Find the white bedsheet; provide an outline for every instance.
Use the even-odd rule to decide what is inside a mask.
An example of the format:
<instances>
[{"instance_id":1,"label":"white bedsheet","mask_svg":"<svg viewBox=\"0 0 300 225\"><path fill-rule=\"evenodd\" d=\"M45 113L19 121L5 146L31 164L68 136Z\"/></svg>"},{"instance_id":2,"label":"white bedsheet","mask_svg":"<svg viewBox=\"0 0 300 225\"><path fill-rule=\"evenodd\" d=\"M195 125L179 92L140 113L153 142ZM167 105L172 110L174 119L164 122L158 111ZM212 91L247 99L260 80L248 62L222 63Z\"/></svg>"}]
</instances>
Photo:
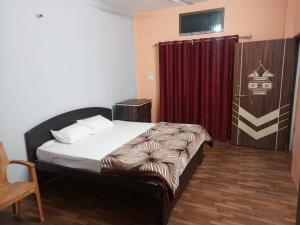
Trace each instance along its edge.
<instances>
[{"instance_id":1,"label":"white bedsheet","mask_svg":"<svg viewBox=\"0 0 300 225\"><path fill-rule=\"evenodd\" d=\"M150 123L129 122L116 120L112 122L116 125L110 128L107 128L99 132L94 135L91 135L75 143L71 144L66 144L59 142L55 140L51 140L45 143L37 149L37 157L40 161L44 161L68 167L87 170L96 172L100 172L99 162L103 157L112 152L112 151L125 144L130 140L154 126L156 124Z\"/></svg>"}]
</instances>

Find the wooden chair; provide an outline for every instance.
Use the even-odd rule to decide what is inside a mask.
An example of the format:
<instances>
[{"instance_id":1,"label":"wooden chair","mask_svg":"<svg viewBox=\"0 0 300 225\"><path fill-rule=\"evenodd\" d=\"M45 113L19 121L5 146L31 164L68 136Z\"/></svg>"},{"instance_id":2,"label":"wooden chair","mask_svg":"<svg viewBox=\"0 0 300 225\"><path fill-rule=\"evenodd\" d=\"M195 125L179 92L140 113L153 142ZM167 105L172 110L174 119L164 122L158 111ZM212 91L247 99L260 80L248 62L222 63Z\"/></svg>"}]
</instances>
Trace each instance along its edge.
<instances>
[{"instance_id":1,"label":"wooden chair","mask_svg":"<svg viewBox=\"0 0 300 225\"><path fill-rule=\"evenodd\" d=\"M4 209L11 205L13 206L13 211L15 216L20 216L20 201L31 194L35 194L39 212L41 222L44 221L44 217L41 200L38 184L36 173L35 166L34 164L26 161L22 161L18 160L9 161L7 156L4 150L2 143L0 141L0 210ZM9 164L19 164L28 167L30 174L30 182L23 182L9 183L7 179L7 175L6 171Z\"/></svg>"}]
</instances>

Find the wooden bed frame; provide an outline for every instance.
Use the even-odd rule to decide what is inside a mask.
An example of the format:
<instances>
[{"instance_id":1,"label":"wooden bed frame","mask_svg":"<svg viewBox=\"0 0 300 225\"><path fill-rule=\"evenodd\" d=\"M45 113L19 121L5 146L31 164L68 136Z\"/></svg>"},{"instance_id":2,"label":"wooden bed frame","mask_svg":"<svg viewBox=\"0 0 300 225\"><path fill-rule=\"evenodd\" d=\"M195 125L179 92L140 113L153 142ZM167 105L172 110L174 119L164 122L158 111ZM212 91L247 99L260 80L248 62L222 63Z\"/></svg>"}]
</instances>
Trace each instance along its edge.
<instances>
[{"instance_id":1,"label":"wooden bed frame","mask_svg":"<svg viewBox=\"0 0 300 225\"><path fill-rule=\"evenodd\" d=\"M69 175L83 178L90 178L102 181L108 184L113 189L123 190L124 193L133 191L147 196L154 200L157 205L157 224L162 225L166 225L172 209L182 193L185 187L188 183L197 167L202 161L204 156L202 145L191 160L180 177L180 184L173 198L171 198L168 192L158 184L160 182L156 180L148 182L141 178L97 173L79 169L75 169L54 164L40 161L37 159L36 152L37 148L46 142L53 139L50 130L59 130L74 123L78 120L98 115L101 115L108 119L112 120L112 110L107 108L97 107L85 108L72 111L54 117L38 125L25 133L25 140L28 160L35 163L39 179L43 180L45 172L60 175Z\"/></svg>"}]
</instances>

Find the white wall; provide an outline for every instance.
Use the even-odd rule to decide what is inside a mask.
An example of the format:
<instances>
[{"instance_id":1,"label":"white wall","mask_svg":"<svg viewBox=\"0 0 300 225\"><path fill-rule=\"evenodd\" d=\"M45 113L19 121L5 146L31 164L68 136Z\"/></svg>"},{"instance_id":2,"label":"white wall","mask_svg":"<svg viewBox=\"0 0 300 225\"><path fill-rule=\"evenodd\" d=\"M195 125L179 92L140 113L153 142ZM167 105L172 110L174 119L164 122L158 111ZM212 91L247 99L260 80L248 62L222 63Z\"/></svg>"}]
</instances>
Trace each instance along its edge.
<instances>
[{"instance_id":1,"label":"white wall","mask_svg":"<svg viewBox=\"0 0 300 225\"><path fill-rule=\"evenodd\" d=\"M110 107L118 101L136 97L136 88L134 58L134 42L133 19L125 16L108 13L91 6L95 4L102 7L101 2L86 0L0 0L0 141L3 141L10 159L26 159L26 153L23 134L28 130L39 123L51 117L64 112L82 107L97 106ZM9 174L10 180L22 179L26 178L26 170L10 166ZM39 13L45 14L43 19L36 18Z\"/></svg>"}]
</instances>

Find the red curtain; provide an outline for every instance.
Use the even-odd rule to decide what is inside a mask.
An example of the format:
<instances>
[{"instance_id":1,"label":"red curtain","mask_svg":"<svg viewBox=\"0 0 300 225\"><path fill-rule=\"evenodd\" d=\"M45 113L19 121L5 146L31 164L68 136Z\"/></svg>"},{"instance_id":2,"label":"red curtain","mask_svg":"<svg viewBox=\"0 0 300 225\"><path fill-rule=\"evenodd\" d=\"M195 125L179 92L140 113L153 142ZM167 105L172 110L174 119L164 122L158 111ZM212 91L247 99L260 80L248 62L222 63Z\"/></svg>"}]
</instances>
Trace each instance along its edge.
<instances>
[{"instance_id":1,"label":"red curtain","mask_svg":"<svg viewBox=\"0 0 300 225\"><path fill-rule=\"evenodd\" d=\"M238 40L238 36L226 36L228 37L194 40L193 42L187 41L164 42L159 44L159 61L160 83L160 121L183 123L191 123L203 125L208 131L214 139L224 140L230 139L231 109L233 85L234 51L234 45Z\"/></svg>"}]
</instances>

